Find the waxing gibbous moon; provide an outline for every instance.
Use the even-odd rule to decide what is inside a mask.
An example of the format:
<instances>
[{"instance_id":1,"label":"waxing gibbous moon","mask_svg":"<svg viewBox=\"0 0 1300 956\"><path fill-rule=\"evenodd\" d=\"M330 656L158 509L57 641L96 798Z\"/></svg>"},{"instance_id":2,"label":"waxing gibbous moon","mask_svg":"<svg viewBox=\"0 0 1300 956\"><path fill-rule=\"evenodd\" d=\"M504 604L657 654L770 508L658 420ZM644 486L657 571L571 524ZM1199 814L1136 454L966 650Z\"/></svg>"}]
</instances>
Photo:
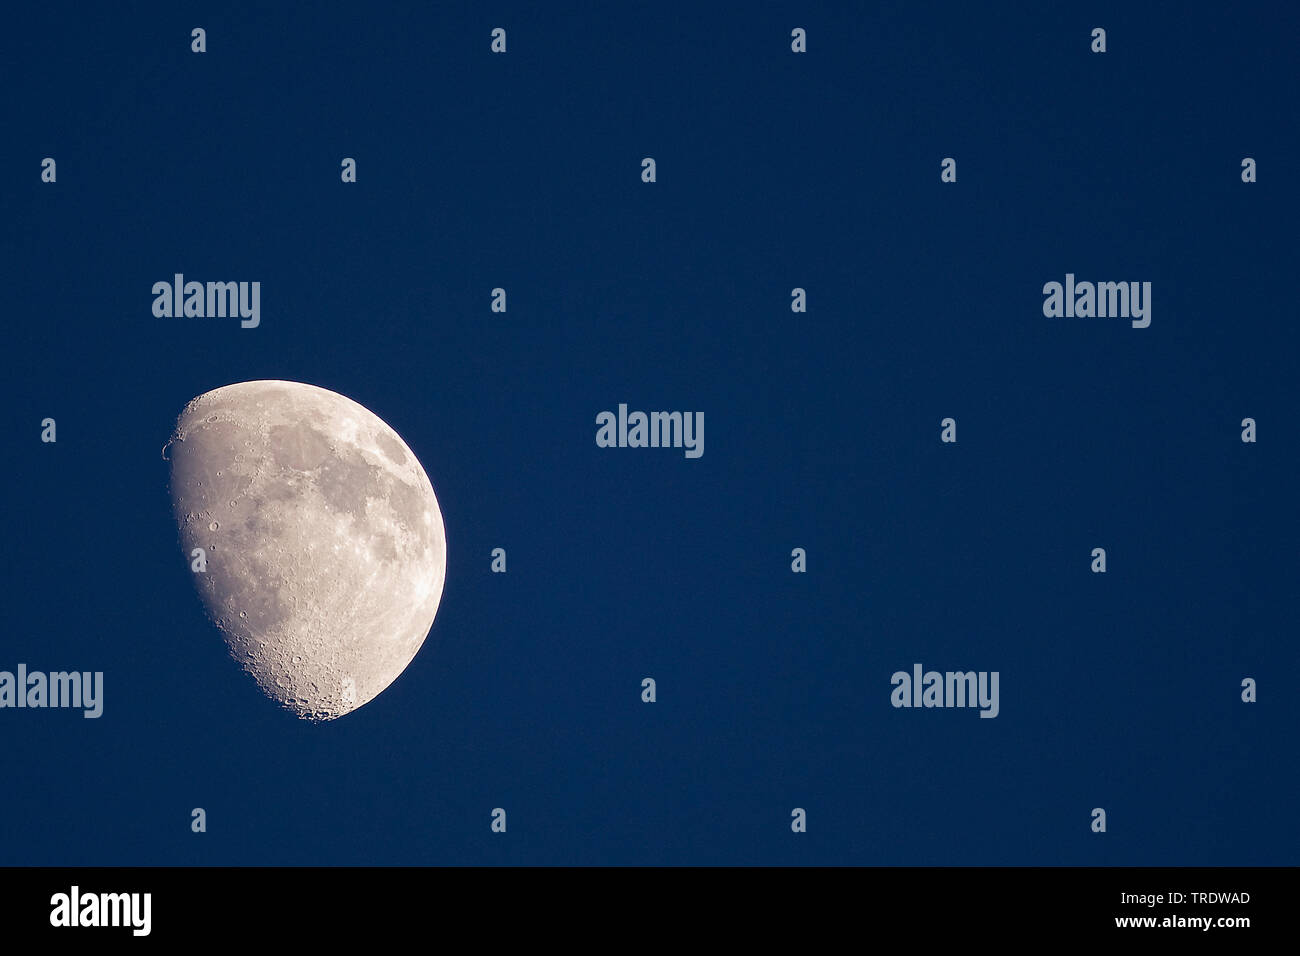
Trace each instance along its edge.
<instances>
[{"instance_id":1,"label":"waxing gibbous moon","mask_svg":"<svg viewBox=\"0 0 1300 956\"><path fill-rule=\"evenodd\" d=\"M250 381L214 389L191 400L180 414L164 454L171 462L171 498L186 559L201 547L206 569L192 574L206 611L223 634L230 652L267 695L302 718L327 721L359 708L380 694L406 667L424 643L438 608L445 578L446 548L443 518L430 481L415 455L392 428L362 405L324 388L287 381Z\"/></svg>"}]
</instances>

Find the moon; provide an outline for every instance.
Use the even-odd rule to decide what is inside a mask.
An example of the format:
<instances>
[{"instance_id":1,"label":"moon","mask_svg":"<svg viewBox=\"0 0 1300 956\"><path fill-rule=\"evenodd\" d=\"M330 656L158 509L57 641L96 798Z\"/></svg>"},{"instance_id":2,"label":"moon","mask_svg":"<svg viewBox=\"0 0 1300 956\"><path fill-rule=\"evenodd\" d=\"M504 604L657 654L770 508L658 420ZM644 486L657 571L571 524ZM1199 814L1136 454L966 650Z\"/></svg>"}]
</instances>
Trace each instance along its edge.
<instances>
[{"instance_id":1,"label":"moon","mask_svg":"<svg viewBox=\"0 0 1300 956\"><path fill-rule=\"evenodd\" d=\"M267 380L226 385L193 398L180 414L163 456L170 459L170 494L180 539L204 608L223 635L231 654L267 696L301 718L320 722L340 717L370 702L399 676L418 652L430 630L442 596L446 564L445 527L432 484L414 453L391 427L365 407L335 392L303 383Z\"/></svg>"}]
</instances>

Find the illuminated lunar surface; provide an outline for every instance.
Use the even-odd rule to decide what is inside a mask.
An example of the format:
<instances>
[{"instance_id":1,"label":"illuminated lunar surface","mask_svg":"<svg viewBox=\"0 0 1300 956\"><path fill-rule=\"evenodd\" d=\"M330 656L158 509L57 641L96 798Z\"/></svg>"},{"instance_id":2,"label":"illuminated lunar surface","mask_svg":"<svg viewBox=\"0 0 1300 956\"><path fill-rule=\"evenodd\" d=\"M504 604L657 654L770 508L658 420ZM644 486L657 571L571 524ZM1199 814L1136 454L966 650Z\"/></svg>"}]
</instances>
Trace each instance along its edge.
<instances>
[{"instance_id":1,"label":"illuminated lunar surface","mask_svg":"<svg viewBox=\"0 0 1300 956\"><path fill-rule=\"evenodd\" d=\"M231 653L267 695L302 718L327 721L356 709L379 695L411 662L431 628L442 594L446 562L445 526L430 480L413 453L392 428L366 408L337 393L306 384L281 381L252 381L221 387L192 399L181 413L165 453L171 463L171 498L186 559L198 548L204 549L207 572L192 574L206 610L224 636Z\"/></svg>"}]
</instances>

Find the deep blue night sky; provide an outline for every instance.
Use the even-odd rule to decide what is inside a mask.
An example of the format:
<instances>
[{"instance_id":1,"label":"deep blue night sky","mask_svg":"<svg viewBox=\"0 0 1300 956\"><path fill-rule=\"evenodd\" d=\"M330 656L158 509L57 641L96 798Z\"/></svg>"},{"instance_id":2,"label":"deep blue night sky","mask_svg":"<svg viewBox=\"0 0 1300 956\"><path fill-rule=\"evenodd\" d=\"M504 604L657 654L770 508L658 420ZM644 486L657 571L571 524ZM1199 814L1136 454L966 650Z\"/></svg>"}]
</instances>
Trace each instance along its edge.
<instances>
[{"instance_id":1,"label":"deep blue night sky","mask_svg":"<svg viewBox=\"0 0 1300 956\"><path fill-rule=\"evenodd\" d=\"M1297 405L1295 11L1280 4L882 4L321 4L232 9L223 4L35 5L4 14L3 176L5 521L0 669L104 671L104 716L88 721L75 710L0 710L0 864L1297 864ZM278 710L237 667L202 612L173 526L161 449L185 401L214 387L262 377L304 381L346 394L389 422L423 461L443 508L450 554L442 606L422 651L385 693L344 719L313 726ZM890 707L891 673L924 667L1000 671L1000 713ZM705 412L705 453L596 447L596 413L628 406ZM260 280L262 321L153 317L151 286L180 272L195 280ZM1043 316L1042 284L1077 278L1152 282L1152 322ZM940 183L940 159L957 158L958 183ZM508 550L508 573L489 573L492 548ZM342 157L357 158L358 183L340 183ZM957 419L958 443L940 443L940 419ZM1088 51L1094 26L1107 28L1108 53ZM790 573L791 548L807 549L808 573ZM488 51L495 26L509 31L506 55ZM1089 572L1092 548L1107 549L1107 574ZM808 833L791 833L791 808L807 809ZM494 806L508 810L507 834L489 831ZM790 52L793 27L808 30L808 53ZM807 289L808 312L791 313L791 288ZM190 832L192 807L208 811L208 832ZM189 52L194 26L207 29L207 53ZM1258 183L1240 181L1244 156L1258 160ZM57 183L39 181L43 157L57 159ZM1107 809L1108 832L1090 832L1092 808ZM39 441L44 417L57 419L57 444ZM496 286L508 290L508 313L488 309ZM658 681L657 703L639 699L644 676ZM1258 703L1239 699L1246 676L1258 680ZM656 158L658 182L640 181L644 156ZM1246 416L1257 419L1258 443L1239 440Z\"/></svg>"}]
</instances>

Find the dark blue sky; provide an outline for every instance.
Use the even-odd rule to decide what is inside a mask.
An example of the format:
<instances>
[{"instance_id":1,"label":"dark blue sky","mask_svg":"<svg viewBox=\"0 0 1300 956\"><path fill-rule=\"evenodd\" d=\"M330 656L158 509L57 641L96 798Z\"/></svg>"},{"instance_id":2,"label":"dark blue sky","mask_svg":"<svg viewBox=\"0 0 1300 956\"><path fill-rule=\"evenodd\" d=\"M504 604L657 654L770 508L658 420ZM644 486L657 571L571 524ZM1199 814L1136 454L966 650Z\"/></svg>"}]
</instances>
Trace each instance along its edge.
<instances>
[{"instance_id":1,"label":"dark blue sky","mask_svg":"<svg viewBox=\"0 0 1300 956\"><path fill-rule=\"evenodd\" d=\"M5 534L0 668L103 670L105 714L0 709L0 864L1293 864L1297 862L1296 427L1296 14L1282 5L912 4L557 5L420 3L228 10L224 5L22 6L0 29L5 74L3 151ZM423 461L443 508L450 554L443 603L424 649L386 692L354 714L320 726L297 721L262 697L203 616L173 527L160 448L185 401L219 385L262 377L303 381L347 394L391 424ZM912 667L1000 671L1000 714L891 708L889 675ZM260 280L262 323L153 317L151 285L179 271L196 280ZM618 406L705 412L705 454L595 446L595 414ZM1041 287L1065 277L1152 282L1152 323L1043 317ZM958 420L958 444L939 443L940 419ZM1092 27L1108 29L1108 53L1088 52ZM492 548L508 549L508 574L489 573ZM808 574L790 573L791 548L807 548ZM207 809L208 833L190 833L190 808ZM358 183L339 182L342 157L357 158ZM944 156L958 159L958 183L938 181ZM495 26L508 30L508 54L488 52ZM794 26L808 30L808 54L789 52ZM807 808L808 833L790 832L791 808ZM1240 702L1244 676L1259 681L1259 703ZM1259 182L1240 182L1243 156L1258 160ZM190 53L192 27L206 28L208 53ZM58 183L39 182L43 157L57 159ZM508 313L488 311L495 286L508 290ZM57 444L39 442L43 417L57 419ZM1258 420L1258 444L1239 441L1245 416ZM640 702L642 677L658 680L658 702ZM508 810L507 834L488 830L496 806ZM807 289L808 312L790 312L793 287ZM1101 546L1109 571L1089 573L1090 550ZM657 183L640 182L644 156L657 159ZM1109 813L1106 835L1088 829L1097 806Z\"/></svg>"}]
</instances>

